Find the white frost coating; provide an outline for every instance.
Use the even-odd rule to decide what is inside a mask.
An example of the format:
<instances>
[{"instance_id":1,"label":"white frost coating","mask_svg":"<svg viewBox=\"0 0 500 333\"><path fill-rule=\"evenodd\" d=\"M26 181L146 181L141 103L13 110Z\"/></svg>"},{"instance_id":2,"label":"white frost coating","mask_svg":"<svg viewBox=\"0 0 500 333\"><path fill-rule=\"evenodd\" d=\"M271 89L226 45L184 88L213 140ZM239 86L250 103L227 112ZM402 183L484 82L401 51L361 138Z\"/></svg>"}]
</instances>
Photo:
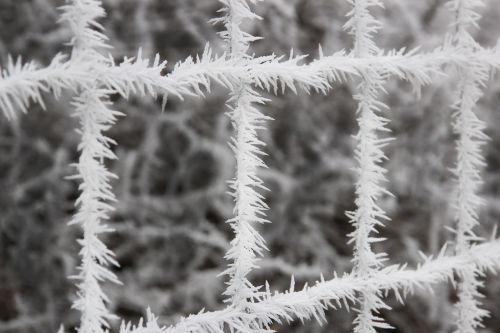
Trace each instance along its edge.
<instances>
[{"instance_id":1,"label":"white frost coating","mask_svg":"<svg viewBox=\"0 0 500 333\"><path fill-rule=\"evenodd\" d=\"M43 92L52 92L57 98L63 89L65 89L77 86L80 79L84 79L84 73L72 73L69 63L65 61L65 56L61 54L57 54L53 59L48 67L44 68L40 68L36 63L30 62L23 64L20 58L14 61L9 57L7 65L2 71L0 75L0 108L9 120L15 118L18 110L26 114L30 101L33 101L45 109L45 105L42 96Z\"/></svg>"},{"instance_id":2,"label":"white frost coating","mask_svg":"<svg viewBox=\"0 0 500 333\"><path fill-rule=\"evenodd\" d=\"M429 85L435 76L445 76L444 65L467 66L472 60L494 69L500 68L500 48L482 49L464 53L462 48L446 46L427 53L420 52L416 49L408 52L404 49L385 52L381 51L375 56L357 57L342 51L326 56L322 55L309 63L305 63L306 56L292 56L288 58L273 55L246 59L245 63L232 59L227 59L226 54L214 55L208 44L201 56L188 58L175 64L173 72L163 75L167 61L160 61L158 55L152 60L143 58L140 50L135 58L125 58L123 62L116 64L111 57L100 63L73 58L68 60L64 54L56 55L50 65L44 68L33 62L22 64L20 59L8 62L0 76L0 108L6 117L10 119L16 117L19 111L26 112L30 101L34 101L43 107L43 93L50 92L58 98L62 90L76 91L80 88L92 86L96 80L111 93L117 93L127 99L133 94L154 96L174 95L182 99L187 96L203 96L210 91L211 82L216 82L229 89L235 89L242 80L252 76L251 86L277 94L289 89L297 93L297 88L326 94L332 88L331 83L348 82L354 76L362 76L369 70L375 68L388 75L409 81L418 90L419 86Z\"/></svg>"},{"instance_id":3,"label":"white frost coating","mask_svg":"<svg viewBox=\"0 0 500 333\"><path fill-rule=\"evenodd\" d=\"M360 277L355 274L349 274L329 280L321 279L312 286L305 286L297 291L293 279L289 290L282 292L272 292L268 290L257 301L247 303L247 310L239 307L230 306L222 310L210 312L201 312L181 319L178 324L159 330L146 331L150 333L222 333L228 328L233 331L246 332L255 332L252 327L264 327L263 332L274 323L282 324L297 319L303 321L315 318L319 323L324 323L326 319L326 311L330 308L349 307L350 303L356 302L356 294L360 292L393 292L401 302L407 294L413 293L418 289L432 290L433 285L443 282L452 281L455 273L462 273L468 270L476 268L483 272L496 271L500 265L500 240L496 239L483 244L474 246L462 255L444 256L445 247L437 258L423 257L423 263L415 269L408 269L404 266L389 266L378 271L369 277ZM141 329L125 331L120 333L145 333Z\"/></svg>"},{"instance_id":4,"label":"white frost coating","mask_svg":"<svg viewBox=\"0 0 500 333\"><path fill-rule=\"evenodd\" d=\"M104 160L117 158L110 148L114 142L103 134L113 125L120 113L110 109L108 98L109 91L99 87L99 82L96 80L90 85L79 90L72 104L75 109L75 116L79 118L81 141L78 147L80 153L79 162L75 165L78 173L72 178L81 180L79 188L80 195L76 202L78 211L70 223L80 225L83 230L83 237L79 239L81 263L78 269L78 275L74 277L78 282L77 298L72 306L81 312L81 319L78 333L102 333L109 327L108 320L115 318L106 307L108 299L101 286L102 282L110 281L116 283L120 283L115 275L108 267L111 265L118 266L113 254L99 238L100 234L112 231L103 222L108 219L113 207L109 204L116 200L109 183L111 179L116 177L113 173L109 172L104 164ZM62 21L68 22L74 35L70 43L73 47L72 58L78 61L84 61L94 64L106 63L106 59L98 51L106 46L105 41L106 37L100 32L102 28L96 20L106 15L99 0L73 0L63 7Z\"/></svg>"},{"instance_id":5,"label":"white frost coating","mask_svg":"<svg viewBox=\"0 0 500 333\"><path fill-rule=\"evenodd\" d=\"M351 33L354 37L354 46L353 50L356 56L364 56L372 54L376 54L380 51L373 39L374 35L380 30L381 24L370 12L370 8L377 7L383 8L383 4L382 0L346 0L352 7L351 11L347 14L348 19L344 26L344 29Z\"/></svg>"},{"instance_id":6,"label":"white frost coating","mask_svg":"<svg viewBox=\"0 0 500 333\"><path fill-rule=\"evenodd\" d=\"M258 19L248 6L258 0L222 0L224 16L212 22L225 24L221 35L227 41L228 53L215 56L208 45L202 55L178 62L170 73L164 74L166 61L143 59L140 49L136 58L127 58L117 65L111 57L103 57L100 52L107 46L101 27L95 20L105 15L98 0L71 0L63 8L62 21L69 23L74 33L72 57L57 55L48 67L44 68L33 63L9 62L0 75L0 107L5 116L12 119L19 111L26 112L30 100L43 105L43 93L50 92L57 96L66 88L79 94L73 102L81 127L80 157L75 178L81 179L78 211L72 222L82 225L85 235L80 239L82 260L77 278L79 291L74 306L82 312L81 333L103 333L112 317L106 307L107 299L99 283L106 280L119 282L107 267L116 264L112 254L98 237L109 230L102 222L108 218L114 197L108 181L115 176L104 167L103 160L116 158L110 148L114 143L103 134L121 114L111 109L108 95L118 93L127 99L131 94L147 95L201 96L210 91L210 82L217 82L231 91L229 114L236 128L236 134L231 143L237 162L237 173L230 186L236 201L234 218L229 221L236 234L227 257L232 263L225 272L229 277L227 307L218 311L201 311L180 320L178 324L162 328L149 310L147 319L136 326L122 324L120 333L176 333L271 332L273 323L314 318L323 323L328 308L362 303L361 312L356 321L355 332L372 332L378 327L388 327L378 317L376 310L385 307L379 295L390 290L400 300L417 287L431 288L434 283L460 276L460 301L457 306L459 332L472 333L487 313L479 307L477 288L481 286L477 276L500 267L500 240L479 244L473 228L478 222L478 209L482 202L477 194L481 181L478 173L484 162L480 149L485 140L484 125L472 112L490 70L500 68L500 48L484 49L477 44L468 31L477 24L479 16L476 12L483 1L450 1L448 5L455 15L454 32L442 47L424 54L418 50L379 50L372 38L381 25L370 13L370 7L382 6L380 0L350 0L353 9L346 27L355 37L354 52L342 51L305 63L306 57L290 55L288 59L274 55L252 57L247 54L249 43L258 39L240 29L245 20ZM295 92L297 88L325 93L336 83L362 79L356 98L359 104L360 143L355 155L359 163L357 189L357 210L349 214L357 230L350 236L355 245L355 269L351 274L326 280L322 277L314 286L296 290L293 276L289 292L272 293L268 284L262 289L252 286L247 277L265 248L265 242L253 227L266 221L264 213L267 208L259 191L265 187L257 175L257 169L264 166L261 149L263 144L256 135L268 118L254 106L267 101L257 93L258 89L276 93L289 89ZM446 74L445 64L458 68L460 80L456 99L454 128L460 137L458 141L459 161L456 170L459 192L457 203L457 244L455 256L448 257L443 254L434 259L427 258L418 269L406 269L405 265L382 267L383 254L373 253L371 243L381 240L370 235L386 217L376 201L385 191L381 184L385 179L384 170L380 165L385 157L381 149L387 143L376 135L385 129L386 120L378 115L385 106L377 98L389 76L409 81L418 93L421 86L431 84L434 76Z\"/></svg>"},{"instance_id":7,"label":"white frost coating","mask_svg":"<svg viewBox=\"0 0 500 333\"><path fill-rule=\"evenodd\" d=\"M257 175L258 168L266 166L261 157L263 153L259 148L265 144L257 138L257 130L264 128L264 122L269 118L264 115L253 105L257 103L263 104L265 100L244 83L236 90L228 103L234 105L229 114L236 130L235 137L231 139L230 145L235 154L237 167L236 176L230 183L231 193L235 200L235 217L228 221L236 235L231 242L231 247L227 253L226 258L231 261L228 268L225 272L230 278L225 294L231 297L235 304L245 303L247 299L254 297L257 290L246 277L256 266L257 256L262 256L263 250L267 249L263 238L254 227L254 223L266 223L265 212L268 208L263 197L257 190L265 189L263 182Z\"/></svg>"},{"instance_id":8,"label":"white frost coating","mask_svg":"<svg viewBox=\"0 0 500 333\"><path fill-rule=\"evenodd\" d=\"M78 173L72 178L81 180L79 188L81 193L76 203L79 210L70 223L82 225L83 231L83 238L79 240L81 246L80 255L82 260L78 269L80 273L75 277L78 281L78 297L73 306L82 313L79 333L93 333L104 332L103 327L108 327L107 320L115 317L109 313L106 307L108 300L100 284L104 281L120 283L114 274L107 267L111 265L118 266L113 254L99 238L100 234L112 231L102 222L108 219L109 213L113 208L110 204L115 201L109 181L116 176L107 170L102 159L113 159L117 158L109 148L114 142L102 134L113 124L120 113L109 109L110 102L106 102L107 96L107 91L100 89L88 90L83 92L74 99L75 114L79 118L81 127L80 132L82 140L78 148L80 152L79 161L76 165Z\"/></svg>"},{"instance_id":9,"label":"white frost coating","mask_svg":"<svg viewBox=\"0 0 500 333\"><path fill-rule=\"evenodd\" d=\"M226 41L228 49L227 51L231 58L241 59L244 58L248 58L247 52L250 43L261 38L252 35L244 31L241 26L245 20L260 20L261 18L252 11L249 4L255 4L261 0L218 0L223 6L218 12L224 14L219 18L215 18L209 21L213 24L223 24L225 29L218 34Z\"/></svg>"},{"instance_id":10,"label":"white frost coating","mask_svg":"<svg viewBox=\"0 0 500 333\"><path fill-rule=\"evenodd\" d=\"M261 157L264 153L260 150L265 143L259 140L257 131L265 128L264 122L269 119L256 108L254 104L263 104L266 100L259 95L251 86L254 80L250 75L241 79L236 86L231 88L231 97L228 102L230 110L229 114L236 132L230 143L236 158L236 174L234 179L230 181L231 194L235 199L234 217L228 221L235 234L234 238L231 242L231 246L226 255L226 259L230 261L229 268L222 273L229 276L228 286L224 294L229 297L232 304L245 307L247 302L258 295L258 291L247 278L252 269L256 268L257 256L262 256L262 252L267 249L263 238L253 226L257 223L266 223L265 212L268 208L263 197L257 190L265 189L263 182L257 174L258 168L266 167ZM241 24L246 20L260 18L249 9L249 2L255 3L255 0L221 0L223 17L211 21L215 23L223 23L225 28L221 35L229 47L229 57L238 64L246 64L250 57L246 54L250 42L258 39L241 29Z\"/></svg>"},{"instance_id":11,"label":"white frost coating","mask_svg":"<svg viewBox=\"0 0 500 333\"><path fill-rule=\"evenodd\" d=\"M358 87L358 93L353 97L359 103L357 108L359 131L356 137L358 143L355 154L358 165L357 169L358 179L356 183L356 211L346 213L355 229L350 235L350 242L354 244L354 254L353 261L355 274L361 278L368 278L382 268L386 253L373 253L372 244L384 240L375 236L378 227L383 226L383 221L389 219L379 204L379 200L383 195L390 194L382 185L387 180L385 176L386 170L382 165L386 157L382 149L390 139L379 139L379 133L388 131L387 126L388 120L379 114L388 108L384 103L378 101L378 96L383 87L387 75L379 69L369 68L361 74L362 80ZM373 35L380 29L381 23L370 14L371 7L378 6L383 7L381 0L347 0L353 7L348 15L349 19L344 27L355 37L353 54L358 57L371 57L381 52L373 40ZM360 307L354 323L354 333L375 333L377 328L387 329L391 328L379 314L381 309L391 309L382 301L380 291L362 291L359 297Z\"/></svg>"},{"instance_id":12,"label":"white frost coating","mask_svg":"<svg viewBox=\"0 0 500 333\"><path fill-rule=\"evenodd\" d=\"M479 209L486 202L477 194L482 184L481 171L486 164L481 149L488 139L484 131L487 125L473 112L478 101L482 96L482 89L485 85L489 77L489 67L472 58L470 63L465 66L458 66L459 82L453 105L454 113L453 130L459 136L456 143L458 156L457 167L453 170L457 179L456 218L456 254L462 254L467 252L473 242L481 240L475 233L474 229L479 223ZM459 276L458 291L459 300L455 307L455 313L457 324L456 333L475 333L477 328L483 327L482 319L489 316L489 312L481 308L480 299L484 296L478 291L485 283L479 278L484 274L477 268L461 272ZM478 10L485 5L482 0L452 0L446 4L456 17L451 27L454 31L449 38L452 45L462 49L462 53L471 53L481 49L469 31L473 28L477 28L480 17Z\"/></svg>"}]
</instances>

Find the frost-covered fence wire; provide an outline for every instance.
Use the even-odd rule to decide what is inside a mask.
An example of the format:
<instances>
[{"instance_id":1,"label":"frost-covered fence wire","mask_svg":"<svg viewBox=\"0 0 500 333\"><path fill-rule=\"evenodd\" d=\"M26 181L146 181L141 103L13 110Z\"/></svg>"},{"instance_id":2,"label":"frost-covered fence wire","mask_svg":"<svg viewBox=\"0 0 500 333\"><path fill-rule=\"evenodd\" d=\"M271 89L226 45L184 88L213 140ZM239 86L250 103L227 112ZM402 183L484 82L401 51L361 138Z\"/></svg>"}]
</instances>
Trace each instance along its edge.
<instances>
[{"instance_id":1,"label":"frost-covered fence wire","mask_svg":"<svg viewBox=\"0 0 500 333\"><path fill-rule=\"evenodd\" d=\"M72 222L82 227L83 235L79 241L81 262L76 276L78 292L74 307L81 312L80 333L104 332L114 317L107 308L108 299L100 284L107 280L120 283L108 266L117 264L112 253L99 238L100 233L113 232L105 224L115 200L109 181L115 176L106 169L104 160L116 158L111 149L114 142L104 134L122 114L112 109L109 95L117 93L126 98L133 94L167 98L172 95L182 98L210 93L210 84L215 81L230 90L229 113L235 128L235 137L230 141L237 163L236 174L230 185L235 201L235 216L228 221L235 233L227 258L230 262L225 274L229 277L226 292L227 309L193 314L172 327L160 327L154 316L136 326L122 324L121 332L223 332L226 328L243 332L269 331L272 323L313 318L324 322L326 309L353 303L359 313L354 326L355 332L370 332L387 327L378 314L379 309L389 309L381 296L392 290L400 300L419 286L431 288L434 283L448 279L458 284L457 332L474 332L488 312L480 308L479 289L482 274L500 267L500 240L485 242L476 236L473 229L478 223L478 209L482 202L477 193L481 183L480 170L484 163L480 148L485 143L484 124L474 115L474 107L490 72L500 67L499 48L484 49L473 40L470 30L476 27L483 0L452 0L447 3L453 23L442 47L430 52L415 50L380 50L371 39L380 28L380 22L370 14L371 7L384 5L381 0L348 0L353 7L345 27L354 37L354 49L324 56L310 62L303 56L282 57L274 55L255 57L246 54L251 42L259 39L242 30L242 22L259 18L251 9L259 0L222 0L221 17L212 20L225 26L221 34L228 47L226 54L215 55L208 44L202 55L179 62L170 73L164 74L166 63L157 56L152 60L143 58L140 49L136 58L117 63L104 52L108 47L102 26L97 22L106 15L99 0L70 0L62 9L61 21L69 25L73 34L71 55L57 54L48 67L42 68L31 62L24 64L19 60L10 60L3 69L0 84L0 107L7 118L11 119L28 110L29 103L33 101L43 106L43 93L53 93L57 99L64 90L71 90L75 95L72 105L80 123L81 141L74 179L79 181L81 194L77 201L78 211ZM298 88L326 94L336 82L359 82L358 93L354 97L358 103L359 127L357 151L358 177L356 185L356 211L348 213L355 230L350 236L355 248L353 260L356 269L350 274L325 281L323 277L313 286L295 290L293 276L289 291L272 293L269 286L258 287L246 278L258 265L258 259L266 249L265 241L255 228L256 224L269 222L264 215L267 207L262 191L266 187L258 175L258 168L264 166L262 158L264 143L258 138L258 131L264 129L269 118L258 109L259 104L272 102L259 95L260 90L276 93L289 89L296 92ZM424 259L422 265L413 271L402 266L384 266L385 255L372 252L370 244L380 241L374 233L387 217L377 204L380 196L386 194L383 147L390 142L378 136L388 122L383 116L386 106L377 99L384 91L384 83L392 76L409 81L417 94L437 76L447 76L455 69L460 80L455 104L458 160L455 172L457 180L457 229L456 255Z\"/></svg>"}]
</instances>

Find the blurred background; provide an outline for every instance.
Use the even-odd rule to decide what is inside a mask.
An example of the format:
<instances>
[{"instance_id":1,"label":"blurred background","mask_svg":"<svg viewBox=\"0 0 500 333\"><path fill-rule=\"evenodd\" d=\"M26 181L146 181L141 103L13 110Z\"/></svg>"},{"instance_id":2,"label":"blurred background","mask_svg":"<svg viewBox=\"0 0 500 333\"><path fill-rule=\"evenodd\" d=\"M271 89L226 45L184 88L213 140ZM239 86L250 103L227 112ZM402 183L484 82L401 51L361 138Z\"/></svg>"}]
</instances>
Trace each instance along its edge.
<instances>
[{"instance_id":1,"label":"blurred background","mask_svg":"<svg viewBox=\"0 0 500 333\"><path fill-rule=\"evenodd\" d=\"M112 311L124 319L136 321L149 305L165 325L173 323L183 314L222 308L223 277L217 277L227 264L223 257L233 233L225 222L233 213L226 181L232 177L235 166L227 141L233 130L225 113L228 91L214 84L213 92L204 98L170 99L163 114L156 100L138 97L126 101L114 96L115 108L127 113L108 133L119 144L114 148L120 160L108 163L111 170L120 177L113 186L119 201L110 223L117 231L105 238L122 266L115 270L124 286L107 285ZM66 225L75 212L76 184L64 178L73 172L69 165L77 160L77 127L70 105L70 92L57 101L46 95L47 112L36 106L12 123L0 118L0 333L28 333L55 332L61 323L70 331L78 325L79 314L69 308L76 292L68 277L76 273L78 246L74 240L81 235L78 227ZM274 289L285 290L293 273L298 285L314 282L321 272L327 277L351 270L352 247L345 243L352 229L344 212L354 209L353 134L357 133L353 82L337 86L327 95L288 92L275 98L262 109L274 119L260 135L266 143L268 169L260 171L270 191L265 193L271 223L261 228L270 250L251 279L258 284L268 279ZM418 251L435 255L452 236L444 227L453 225L453 180L450 170L456 159L450 107L455 81L451 73L449 78L440 78L418 98L404 81L389 81L386 94L381 97L391 108L386 114L395 140L387 148L388 187L395 197L384 197L381 204L392 219L380 233L388 239L375 249L389 253L390 263L408 262L412 268L421 260ZM134 55L141 46L147 57L159 52L169 65L200 52L208 41L220 53L224 47L216 33L220 28L207 23L221 6L217 0L104 0L108 16L103 22L116 59ZM246 25L248 31L265 38L251 46L256 55L289 53L291 47L295 53L317 56L319 43L326 54L353 46L351 37L342 30L349 7L345 0L266 0L255 9L264 20ZM68 51L69 30L57 22L61 0L0 0L0 59L5 64L8 54L47 64L56 52ZM375 11L384 23L376 42L383 48L417 47L430 51L443 41L451 16L443 7L445 0L386 0L386 9ZM399 333L452 332L453 324L452 305L457 296L448 283L436 286L433 295L425 291L409 296L405 305L398 304L390 295L386 301L394 308L381 314ZM493 75L477 111L489 126L488 133L492 140L484 150L488 163L482 195L489 203L482 211L478 234L488 237L500 216L500 91L500 80ZM354 313L334 309L328 313L329 325L320 326L314 321L274 327L280 332L350 332ZM476 39L484 46L494 46L500 35L500 7L496 0L488 0ZM493 313L482 332L500 332L500 279L490 274L486 278L484 306ZM116 332L117 320L111 331Z\"/></svg>"}]
</instances>

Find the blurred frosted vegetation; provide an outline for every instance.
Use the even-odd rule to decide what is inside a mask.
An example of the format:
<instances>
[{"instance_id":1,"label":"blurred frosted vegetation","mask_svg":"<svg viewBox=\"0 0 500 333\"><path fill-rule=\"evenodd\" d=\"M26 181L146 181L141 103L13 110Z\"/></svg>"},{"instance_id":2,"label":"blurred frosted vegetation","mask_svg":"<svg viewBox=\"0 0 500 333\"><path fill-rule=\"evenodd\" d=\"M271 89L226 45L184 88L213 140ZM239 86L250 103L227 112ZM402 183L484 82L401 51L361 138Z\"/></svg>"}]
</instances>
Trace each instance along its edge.
<instances>
[{"instance_id":1,"label":"blurred frosted vegetation","mask_svg":"<svg viewBox=\"0 0 500 333\"><path fill-rule=\"evenodd\" d=\"M109 133L119 143L115 150L120 159L108 165L120 177L113 186L119 201L111 221L116 232L106 238L122 266L116 271L126 287L110 286L111 309L126 320L138 320L147 304L168 324L185 315L205 308L211 310L221 307L222 278L216 276L227 265L223 257L232 235L225 221L232 216L232 203L226 185L234 170L234 160L226 142L232 132L225 106L227 91L215 85L205 99L170 99L163 114L157 101L139 96L127 102L116 96L115 107L127 114ZM75 210L76 184L63 178L73 173L69 165L76 160L76 121L71 116L69 92L57 102L47 95L47 112L36 106L14 122L0 121L0 333L55 332L61 322L71 328L78 323L78 313L69 309L75 290L67 276L75 274L78 228L66 225ZM329 278L334 269L341 273L350 270L352 248L345 243L351 229L344 211L353 209L354 165L355 104L351 96L355 87L353 83L336 86L327 96L285 93L264 106L265 112L275 119L261 135L267 143L267 169L260 172L270 190L265 193L272 223L261 229L271 251L251 278L255 281L270 280L273 287L285 290L293 273L298 284L315 281L322 271ZM427 254L436 253L451 236L444 228L454 223L450 205L454 186L450 169L456 159L451 128L450 96L455 82L452 77L439 79L418 98L404 82L390 81L383 97L392 109L386 113L395 139L387 149L388 187L395 196L383 198L382 205L392 219L381 233L388 240L382 244L392 263L407 262L412 266L419 262L418 248ZM140 46L149 57L157 52L173 66L175 62L202 51L208 41L221 53L224 47L216 34L218 28L206 23L220 7L216 0L105 0L108 17L104 23L116 59L134 55ZM267 0L256 10L264 19L246 29L265 38L252 46L255 54L287 54L292 47L295 53L317 56L319 43L326 54L351 46L351 38L341 29L349 6L342 0ZM0 0L0 58L5 64L8 53L47 64L57 51L67 51L68 29L57 24L58 10L63 0ZM444 0L387 0L385 10L376 14L383 16L384 27L376 42L385 48L417 47L427 51L441 44L450 19L443 7ZM393 310L382 314L398 333L448 332L453 328L452 305L456 294L447 284L436 288L434 296L425 292L409 297L404 307L389 297ZM500 126L500 81L491 79L477 112L489 125L488 134L492 139L485 152L488 162L483 193L489 204L481 213L482 229L477 233L487 236L500 216L500 131L495 130ZM279 332L349 332L354 313L330 311L329 325L291 323L279 328ZM490 0L476 38L483 46L494 46L500 35L500 8L496 0ZM492 277L487 283L485 305L493 313L484 332L500 332L500 281Z\"/></svg>"}]
</instances>

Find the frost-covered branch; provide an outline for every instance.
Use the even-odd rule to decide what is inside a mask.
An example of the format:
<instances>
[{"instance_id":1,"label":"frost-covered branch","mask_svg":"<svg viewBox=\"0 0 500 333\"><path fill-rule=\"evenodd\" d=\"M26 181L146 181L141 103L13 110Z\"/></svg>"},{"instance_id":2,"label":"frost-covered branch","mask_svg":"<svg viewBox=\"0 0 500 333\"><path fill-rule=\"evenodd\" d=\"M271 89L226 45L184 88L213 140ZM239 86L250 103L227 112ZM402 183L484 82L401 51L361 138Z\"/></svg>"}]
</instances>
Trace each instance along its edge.
<instances>
[{"instance_id":1,"label":"frost-covered branch","mask_svg":"<svg viewBox=\"0 0 500 333\"><path fill-rule=\"evenodd\" d=\"M482 239L475 235L474 229L479 223L479 209L485 202L478 194L482 183L481 170L486 164L481 149L486 142L488 138L484 132L486 125L474 112L475 107L482 94L482 89L488 80L490 68L483 63L472 59L468 65L457 67L459 78L458 88L454 100L453 109L455 110L453 127L458 136L457 143L458 161L454 171L457 181L456 218L457 223L456 232L456 253L461 254L467 252L472 243ZM458 294L459 300L456 305L457 333L475 333L477 328L482 327L482 319L488 316L488 311L482 309L480 299L482 295L478 290L485 284L479 279L483 273L478 269L472 269L459 273ZM461 0L451 0L447 5L456 16L453 26L454 32L451 37L452 43L463 49L463 53L471 53L482 48L474 40L469 30L476 27L480 16L477 10L485 4L480 0L465 1Z\"/></svg>"}]
</instances>

